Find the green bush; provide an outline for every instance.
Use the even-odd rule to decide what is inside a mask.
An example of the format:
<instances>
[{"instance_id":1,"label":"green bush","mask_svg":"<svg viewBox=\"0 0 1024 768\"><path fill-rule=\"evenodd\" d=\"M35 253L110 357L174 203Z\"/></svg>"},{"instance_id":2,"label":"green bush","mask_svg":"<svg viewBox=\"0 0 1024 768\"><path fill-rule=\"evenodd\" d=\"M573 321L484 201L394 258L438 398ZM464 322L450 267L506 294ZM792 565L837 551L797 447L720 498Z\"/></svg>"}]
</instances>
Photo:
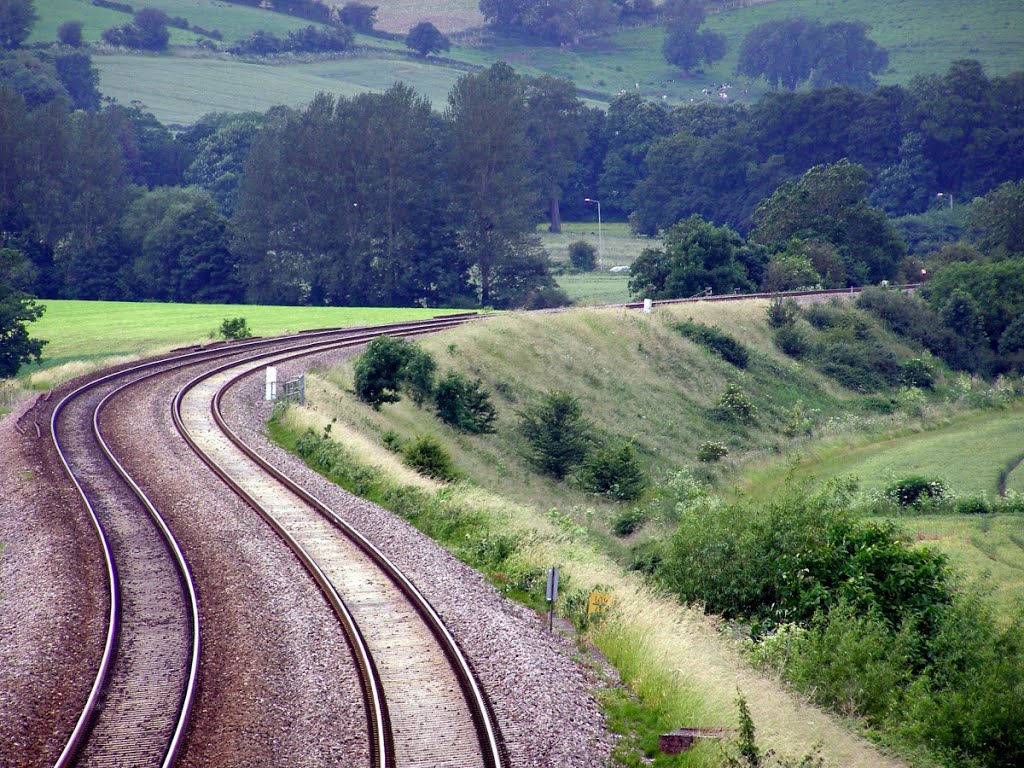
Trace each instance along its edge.
<instances>
[{"instance_id":1,"label":"green bush","mask_svg":"<svg viewBox=\"0 0 1024 768\"><path fill-rule=\"evenodd\" d=\"M729 383L716 405L711 409L710 416L718 420L746 424L753 424L757 408L747 395L735 384Z\"/></svg>"},{"instance_id":2,"label":"green bush","mask_svg":"<svg viewBox=\"0 0 1024 768\"><path fill-rule=\"evenodd\" d=\"M954 505L954 512L957 514L989 514L992 510L992 506L986 498L974 496L957 499Z\"/></svg>"},{"instance_id":3,"label":"green bush","mask_svg":"<svg viewBox=\"0 0 1024 768\"><path fill-rule=\"evenodd\" d=\"M893 627L925 619L936 606L950 600L945 559L931 550L911 548L891 523L865 523L853 517L846 490L832 486L815 496L794 489L760 510L751 504L719 505L696 505L680 509L680 523L667 548L659 573L664 585L686 602L704 604L708 611L750 621L755 633L762 633L781 623L808 623L816 614L844 601L859 612L873 611Z\"/></svg>"},{"instance_id":4,"label":"green bush","mask_svg":"<svg viewBox=\"0 0 1024 768\"><path fill-rule=\"evenodd\" d=\"M805 411L801 403L798 402L784 412L785 420L781 430L784 435L791 438L811 435L814 427L814 420Z\"/></svg>"},{"instance_id":5,"label":"green bush","mask_svg":"<svg viewBox=\"0 0 1024 768\"><path fill-rule=\"evenodd\" d=\"M749 360L749 354L743 346L729 335L716 328L691 321L686 321L675 325L676 330L689 339L733 365L742 369L746 368Z\"/></svg>"},{"instance_id":6,"label":"green bush","mask_svg":"<svg viewBox=\"0 0 1024 768\"><path fill-rule=\"evenodd\" d=\"M384 335L369 341L363 353L359 355L354 364L354 387L357 397L378 410L382 404L400 401L399 391L402 383L401 374L403 367L410 358L410 345L403 340Z\"/></svg>"},{"instance_id":7,"label":"green bush","mask_svg":"<svg viewBox=\"0 0 1024 768\"><path fill-rule=\"evenodd\" d=\"M622 511L614 518L612 525L612 529L615 535L622 537L629 536L644 525L647 519L647 515L644 510L638 507L632 507Z\"/></svg>"},{"instance_id":8,"label":"green bush","mask_svg":"<svg viewBox=\"0 0 1024 768\"><path fill-rule=\"evenodd\" d=\"M224 319L219 329L219 333L223 338L233 340L247 339L252 337L252 333L245 318L240 317L238 318L230 318Z\"/></svg>"},{"instance_id":9,"label":"green bush","mask_svg":"<svg viewBox=\"0 0 1024 768\"><path fill-rule=\"evenodd\" d=\"M724 443L713 441L705 441L698 447L697 456L698 460L705 463L717 461L729 453L727 448Z\"/></svg>"},{"instance_id":10,"label":"green bush","mask_svg":"<svg viewBox=\"0 0 1024 768\"><path fill-rule=\"evenodd\" d=\"M433 478L445 481L451 481L456 479L457 475L450 456L439 439L431 435L420 435L402 449L402 455L405 463L419 472Z\"/></svg>"},{"instance_id":11,"label":"green bush","mask_svg":"<svg viewBox=\"0 0 1024 768\"><path fill-rule=\"evenodd\" d=\"M434 376L437 366L435 361L431 355L414 343L407 343L406 358L399 371L399 380L404 391L408 392L415 405L420 408L434 393Z\"/></svg>"},{"instance_id":12,"label":"green bush","mask_svg":"<svg viewBox=\"0 0 1024 768\"><path fill-rule=\"evenodd\" d=\"M810 347L809 340L801 328L795 325L785 325L776 329L773 333L773 341L777 348L788 356L798 359L806 355Z\"/></svg>"},{"instance_id":13,"label":"green bush","mask_svg":"<svg viewBox=\"0 0 1024 768\"><path fill-rule=\"evenodd\" d=\"M900 506L906 508L917 504L923 499L940 499L944 497L947 491L945 484L939 479L914 475L902 479L888 486L885 490L884 494Z\"/></svg>"},{"instance_id":14,"label":"green bush","mask_svg":"<svg viewBox=\"0 0 1024 768\"><path fill-rule=\"evenodd\" d=\"M593 245L585 241L580 240L570 244L568 248L568 252L571 264L576 269L582 271L593 271L597 264L597 252Z\"/></svg>"},{"instance_id":15,"label":"green bush","mask_svg":"<svg viewBox=\"0 0 1024 768\"><path fill-rule=\"evenodd\" d=\"M434 393L434 401L438 417L447 424L462 431L476 434L495 432L494 423L496 417L496 410L491 402L489 393L482 389L482 383L479 379L472 381L460 372L450 370L437 384Z\"/></svg>"},{"instance_id":16,"label":"green bush","mask_svg":"<svg viewBox=\"0 0 1024 768\"><path fill-rule=\"evenodd\" d=\"M625 443L620 446L596 450L585 457L579 472L579 481L583 488L593 493L604 495L619 501L635 500L641 496L647 485L647 480L638 462L635 450L631 443Z\"/></svg>"},{"instance_id":17,"label":"green bush","mask_svg":"<svg viewBox=\"0 0 1024 768\"><path fill-rule=\"evenodd\" d=\"M793 326L800 315L800 308L796 301L792 299L782 299L776 296L770 302L766 311L767 321L770 328L777 329Z\"/></svg>"},{"instance_id":18,"label":"green bush","mask_svg":"<svg viewBox=\"0 0 1024 768\"><path fill-rule=\"evenodd\" d=\"M909 387L914 387L922 389L932 389L934 385L934 373L930 365L924 360L920 358L912 358L902 362L900 365L899 382L903 385Z\"/></svg>"},{"instance_id":19,"label":"green bush","mask_svg":"<svg viewBox=\"0 0 1024 768\"><path fill-rule=\"evenodd\" d=\"M544 395L541 401L526 408L520 414L519 433L527 440L523 453L524 457L536 470L560 480L581 463L591 446L590 427L584 418L582 408L577 398L569 392L557 390Z\"/></svg>"},{"instance_id":20,"label":"green bush","mask_svg":"<svg viewBox=\"0 0 1024 768\"><path fill-rule=\"evenodd\" d=\"M395 453L400 453L403 447L404 441L398 432L393 429L386 429L381 434L381 444L388 450Z\"/></svg>"}]
</instances>

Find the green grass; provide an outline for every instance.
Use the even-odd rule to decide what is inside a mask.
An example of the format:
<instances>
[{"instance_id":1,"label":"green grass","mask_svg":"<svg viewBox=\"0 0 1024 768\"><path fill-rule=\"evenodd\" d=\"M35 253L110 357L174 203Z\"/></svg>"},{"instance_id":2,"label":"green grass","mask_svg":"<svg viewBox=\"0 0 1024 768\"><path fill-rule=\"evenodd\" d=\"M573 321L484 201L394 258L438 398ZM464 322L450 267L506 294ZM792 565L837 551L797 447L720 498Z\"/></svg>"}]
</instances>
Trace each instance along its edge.
<instances>
[{"instance_id":1,"label":"green grass","mask_svg":"<svg viewBox=\"0 0 1024 768\"><path fill-rule=\"evenodd\" d=\"M233 42L261 29L282 37L289 32L310 25L309 21L265 10L210 0L124 0L137 11L146 7L157 8L171 17L185 17L190 24L222 32L225 43ZM83 39L90 43L99 42L101 33L109 28L131 22L131 16L110 9L93 6L89 0L34 0L39 18L28 42L54 41L57 36L57 29L63 21L78 20L83 22ZM171 27L171 45L193 45L201 38L190 32Z\"/></svg>"},{"instance_id":2,"label":"green grass","mask_svg":"<svg viewBox=\"0 0 1024 768\"><path fill-rule=\"evenodd\" d=\"M137 100L166 125L186 125L211 112L265 111L275 105L303 107L319 92L350 97L365 91L383 91L397 81L415 83L418 91L432 100L438 110L444 104L450 89L461 73L457 70L429 65L405 59L375 58L353 58L287 65L251 63L224 58L191 58L167 55L124 55L94 56L94 63L101 74L101 92L127 105Z\"/></svg>"},{"instance_id":3,"label":"green grass","mask_svg":"<svg viewBox=\"0 0 1024 768\"><path fill-rule=\"evenodd\" d=\"M367 90L381 90L400 79L442 107L451 86L463 70L504 59L525 74L551 74L572 79L591 104L607 104L620 92L637 92L672 106L705 100L720 101L715 90L720 83L733 83L728 99L751 103L769 90L763 80L746 84L734 71L740 45L749 29L767 20L796 15L834 19L861 19L872 27L871 37L890 50L890 69L880 77L881 82L908 84L914 76L943 73L955 58L976 58L983 62L990 76L1019 70L1024 59L1024 4L1017 0L989 0L972 4L902 0L881 4L860 0L824 4L816 0L782 0L710 16L706 26L727 35L730 50L723 60L687 78L665 62L661 54L663 27L645 27L589 38L573 48L527 45L512 40L476 46L474 34L437 61L392 60L386 50L404 51L402 44L357 36L362 52L333 62L308 62L300 58L273 66L259 66L216 56L192 59L188 50L198 40L194 34L173 29L171 45L187 47L165 56L97 56L102 92L124 103L139 101L166 123L188 124L209 111L264 110L276 104L301 105L319 90L347 95ZM219 29L229 42L261 28L282 35L309 22L266 11L204 0L154 0L150 4L208 29ZM126 15L92 6L85 0L37 0L40 17L31 41L54 40L60 22L76 18L85 22L84 38L95 43L103 29L128 21ZM479 24L479 16L471 0L425 6L405 1L381 4L379 28L403 32L419 20L435 20L444 30Z\"/></svg>"},{"instance_id":4,"label":"green grass","mask_svg":"<svg viewBox=\"0 0 1024 768\"><path fill-rule=\"evenodd\" d=\"M767 498L788 478L821 482L840 476L856 476L864 490L880 490L897 480L910 475L923 475L940 479L953 491L962 494L997 494L999 475L1009 461L1021 454L1021 435L1024 430L1024 409L1010 411L984 411L959 418L952 422L926 431L913 431L883 439L872 439L851 445L843 444L810 451L787 462L784 469L775 465L746 479L742 485L757 498Z\"/></svg>"},{"instance_id":5,"label":"green grass","mask_svg":"<svg viewBox=\"0 0 1024 768\"><path fill-rule=\"evenodd\" d=\"M221 323L226 318L245 317L254 336L272 336L306 329L363 325L432 317L445 311L429 309L283 307L246 305L199 305L156 303L102 302L45 300L39 303L47 308L41 319L29 326L32 337L50 340L44 350L44 369L82 360L93 360L116 356L138 356L179 345L206 342L216 337ZM30 375L41 368L33 365L23 367L21 375Z\"/></svg>"},{"instance_id":6,"label":"green grass","mask_svg":"<svg viewBox=\"0 0 1024 768\"><path fill-rule=\"evenodd\" d=\"M997 615L1008 619L1024 609L1024 517L1013 515L992 515L962 516L926 516L901 518L900 526L923 546L928 546L947 556L952 567L965 577L966 581L988 592L997 609Z\"/></svg>"},{"instance_id":7,"label":"green grass","mask_svg":"<svg viewBox=\"0 0 1024 768\"><path fill-rule=\"evenodd\" d=\"M592 272L590 273L566 274L557 276L556 281L576 305L581 306L623 303L631 301L628 289L629 273L610 274L606 272Z\"/></svg>"}]
</instances>

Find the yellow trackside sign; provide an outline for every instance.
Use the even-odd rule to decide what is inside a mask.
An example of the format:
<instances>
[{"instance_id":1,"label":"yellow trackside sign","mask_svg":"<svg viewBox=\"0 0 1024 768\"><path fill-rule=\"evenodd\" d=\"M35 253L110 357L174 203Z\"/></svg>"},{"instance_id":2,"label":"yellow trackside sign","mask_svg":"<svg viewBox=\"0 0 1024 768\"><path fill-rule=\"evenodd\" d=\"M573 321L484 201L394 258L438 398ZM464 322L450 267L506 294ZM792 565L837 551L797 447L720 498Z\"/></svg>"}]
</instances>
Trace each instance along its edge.
<instances>
[{"instance_id":1,"label":"yellow trackside sign","mask_svg":"<svg viewBox=\"0 0 1024 768\"><path fill-rule=\"evenodd\" d=\"M611 597L609 594L600 592L591 592L589 596L588 607L588 615L605 611L611 603Z\"/></svg>"}]
</instances>

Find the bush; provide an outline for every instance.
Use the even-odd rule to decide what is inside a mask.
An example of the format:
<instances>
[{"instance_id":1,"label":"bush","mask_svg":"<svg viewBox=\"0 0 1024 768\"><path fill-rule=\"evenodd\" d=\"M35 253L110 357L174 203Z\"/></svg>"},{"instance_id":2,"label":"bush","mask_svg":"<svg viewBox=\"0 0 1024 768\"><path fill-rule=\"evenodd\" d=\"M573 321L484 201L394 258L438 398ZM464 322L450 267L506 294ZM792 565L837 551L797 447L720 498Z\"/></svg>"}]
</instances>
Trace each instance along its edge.
<instances>
[{"instance_id":1,"label":"bush","mask_svg":"<svg viewBox=\"0 0 1024 768\"><path fill-rule=\"evenodd\" d=\"M802 358L808 351L810 346L806 335L797 325L783 325L775 330L773 334L773 341L778 349L788 356L795 358Z\"/></svg>"},{"instance_id":2,"label":"bush","mask_svg":"<svg viewBox=\"0 0 1024 768\"><path fill-rule=\"evenodd\" d=\"M223 338L235 340L251 338L252 334L248 326L245 318L238 318L224 319L220 327L219 332Z\"/></svg>"},{"instance_id":3,"label":"bush","mask_svg":"<svg viewBox=\"0 0 1024 768\"><path fill-rule=\"evenodd\" d=\"M965 497L957 500L954 506L954 512L957 514L988 514L992 511L992 507L986 498L982 497Z\"/></svg>"},{"instance_id":4,"label":"bush","mask_svg":"<svg viewBox=\"0 0 1024 768\"><path fill-rule=\"evenodd\" d=\"M57 35L58 39L61 44L77 48L82 46L82 34L83 22L76 20L62 22L58 28Z\"/></svg>"},{"instance_id":5,"label":"bush","mask_svg":"<svg viewBox=\"0 0 1024 768\"><path fill-rule=\"evenodd\" d=\"M407 465L428 476L443 481L451 481L456 479L457 475L450 456L438 438L430 435L421 435L402 449L403 460Z\"/></svg>"},{"instance_id":6,"label":"bush","mask_svg":"<svg viewBox=\"0 0 1024 768\"><path fill-rule=\"evenodd\" d=\"M647 485L647 480L637 460L635 451L631 443L626 443L617 448L606 448L598 450L585 457L579 475L580 484L587 490L593 493L605 495L619 501L635 500L641 496Z\"/></svg>"},{"instance_id":7,"label":"bush","mask_svg":"<svg viewBox=\"0 0 1024 768\"><path fill-rule=\"evenodd\" d=\"M434 376L437 366L435 361L431 355L414 343L410 343L406 359L399 372L399 377L403 390L408 392L415 405L420 408L424 402L434 394Z\"/></svg>"},{"instance_id":8,"label":"bush","mask_svg":"<svg viewBox=\"0 0 1024 768\"><path fill-rule=\"evenodd\" d=\"M800 308L796 301L792 299L783 299L776 297L771 300L766 311L768 326L773 329L778 329L793 326L800 315Z\"/></svg>"},{"instance_id":9,"label":"bush","mask_svg":"<svg viewBox=\"0 0 1024 768\"><path fill-rule=\"evenodd\" d=\"M899 380L902 385L909 387L914 387L924 389L932 389L934 385L934 374L930 365L924 360L920 358L912 358L901 362L900 367Z\"/></svg>"},{"instance_id":10,"label":"bush","mask_svg":"<svg viewBox=\"0 0 1024 768\"><path fill-rule=\"evenodd\" d=\"M674 326L681 334L711 352L717 355L727 362L741 369L746 368L749 358L749 354L743 346L729 335L716 328L691 321L687 321Z\"/></svg>"},{"instance_id":11,"label":"bush","mask_svg":"<svg viewBox=\"0 0 1024 768\"><path fill-rule=\"evenodd\" d=\"M382 335L368 343L363 353L357 357L354 366L354 388L357 396L376 410L384 403L400 401L399 391L404 388L410 391L415 402L419 405L430 393L433 373L436 367L432 357L413 342Z\"/></svg>"},{"instance_id":12,"label":"bush","mask_svg":"<svg viewBox=\"0 0 1024 768\"><path fill-rule=\"evenodd\" d=\"M398 432L392 429L386 429L381 434L381 443L386 449L394 453L401 453L404 444L404 440Z\"/></svg>"},{"instance_id":13,"label":"bush","mask_svg":"<svg viewBox=\"0 0 1024 768\"><path fill-rule=\"evenodd\" d=\"M923 498L934 499L938 500L944 497L947 490L945 484L939 479L914 475L907 477L892 484L886 488L884 495L891 499L901 507L906 508L917 504Z\"/></svg>"},{"instance_id":14,"label":"bush","mask_svg":"<svg viewBox=\"0 0 1024 768\"><path fill-rule=\"evenodd\" d=\"M722 442L706 441L699 446L697 453L697 460L708 463L717 461L728 454L728 449Z\"/></svg>"},{"instance_id":15,"label":"bush","mask_svg":"<svg viewBox=\"0 0 1024 768\"><path fill-rule=\"evenodd\" d=\"M646 513L640 507L632 507L619 513L612 522L612 529L615 535L622 537L629 536L637 530L641 528L647 519Z\"/></svg>"},{"instance_id":16,"label":"bush","mask_svg":"<svg viewBox=\"0 0 1024 768\"><path fill-rule=\"evenodd\" d=\"M461 431L472 433L489 433L495 431L494 423L496 416L496 410L491 402L489 393L481 388L482 382L478 379L471 382L462 372L450 371L437 384L434 394L434 399L438 417L447 424Z\"/></svg>"},{"instance_id":17,"label":"bush","mask_svg":"<svg viewBox=\"0 0 1024 768\"><path fill-rule=\"evenodd\" d=\"M583 416L582 407L577 398L568 392L556 390L544 395L540 402L525 409L520 414L519 432L525 438L527 446L523 452L524 457L536 470L560 480L581 463L591 445L590 428Z\"/></svg>"},{"instance_id":18,"label":"bush","mask_svg":"<svg viewBox=\"0 0 1024 768\"><path fill-rule=\"evenodd\" d=\"M746 424L753 424L757 408L746 394L735 384L728 384L717 404L711 409L710 416L718 420Z\"/></svg>"},{"instance_id":19,"label":"bush","mask_svg":"<svg viewBox=\"0 0 1024 768\"><path fill-rule=\"evenodd\" d=\"M696 505L680 508L680 524L667 546L659 573L662 583L685 602L705 604L707 611L750 621L755 635L770 630L779 624L794 623L806 626L816 614L844 602L860 613L874 612L894 628L926 622L938 605L950 602L951 594L944 557L929 550L910 547L892 523L863 523L848 508L848 494L839 486L832 486L813 496L797 488L760 509L749 503L732 505Z\"/></svg>"},{"instance_id":20,"label":"bush","mask_svg":"<svg viewBox=\"0 0 1024 768\"><path fill-rule=\"evenodd\" d=\"M568 251L570 262L574 268L583 271L593 271L597 265L597 252L593 245L585 241L580 240L572 243L568 246Z\"/></svg>"}]
</instances>

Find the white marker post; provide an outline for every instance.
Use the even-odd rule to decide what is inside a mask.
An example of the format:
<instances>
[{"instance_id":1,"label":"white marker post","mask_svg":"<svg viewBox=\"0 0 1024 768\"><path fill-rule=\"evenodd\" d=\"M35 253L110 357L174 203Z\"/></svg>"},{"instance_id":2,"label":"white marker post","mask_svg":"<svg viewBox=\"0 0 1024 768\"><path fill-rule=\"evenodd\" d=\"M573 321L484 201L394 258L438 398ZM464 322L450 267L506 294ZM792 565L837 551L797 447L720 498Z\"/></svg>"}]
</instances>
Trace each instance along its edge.
<instances>
[{"instance_id":1,"label":"white marker post","mask_svg":"<svg viewBox=\"0 0 1024 768\"><path fill-rule=\"evenodd\" d=\"M652 299L648 298L644 298L643 312L647 314L651 314L653 310Z\"/></svg>"},{"instance_id":2,"label":"white marker post","mask_svg":"<svg viewBox=\"0 0 1024 768\"><path fill-rule=\"evenodd\" d=\"M272 401L276 399L277 393L277 368L269 365L266 370L266 389L265 400Z\"/></svg>"}]
</instances>

